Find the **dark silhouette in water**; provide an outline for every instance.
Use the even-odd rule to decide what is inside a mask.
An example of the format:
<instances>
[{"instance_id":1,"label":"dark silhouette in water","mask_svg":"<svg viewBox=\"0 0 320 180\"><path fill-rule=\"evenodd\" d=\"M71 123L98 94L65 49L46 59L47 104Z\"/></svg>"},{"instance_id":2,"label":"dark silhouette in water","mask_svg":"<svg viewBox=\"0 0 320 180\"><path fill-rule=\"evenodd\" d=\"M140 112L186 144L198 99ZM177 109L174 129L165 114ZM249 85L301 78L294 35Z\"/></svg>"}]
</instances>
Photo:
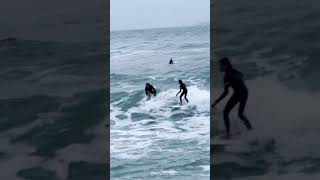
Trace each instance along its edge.
<instances>
[{"instance_id":1,"label":"dark silhouette in water","mask_svg":"<svg viewBox=\"0 0 320 180\"><path fill-rule=\"evenodd\" d=\"M172 59L172 57L169 62L169 64L174 64L174 63Z\"/></svg>"},{"instance_id":2,"label":"dark silhouette in water","mask_svg":"<svg viewBox=\"0 0 320 180\"><path fill-rule=\"evenodd\" d=\"M156 95L156 90L151 84L147 83L146 82L145 89L145 93L148 98L146 99L150 100L151 99L151 95L152 93L155 97Z\"/></svg>"},{"instance_id":3,"label":"dark silhouette in water","mask_svg":"<svg viewBox=\"0 0 320 180\"><path fill-rule=\"evenodd\" d=\"M178 96L178 95L182 90L182 92L180 96L180 103L182 106L182 100L183 94L185 99L188 103L189 102L187 98L187 95L188 91L185 84L181 81L183 80L179 80L178 82L180 85L180 89L178 93L175 95Z\"/></svg>"},{"instance_id":4,"label":"dark silhouette in water","mask_svg":"<svg viewBox=\"0 0 320 180\"><path fill-rule=\"evenodd\" d=\"M239 105L238 115L240 119L241 119L248 130L252 129L252 125L244 114L244 112L248 96L248 91L243 79L243 74L232 67L232 65L229 60L228 58L222 58L220 61L220 67L222 72L225 72L224 81L224 91L221 95L214 103L212 107L216 106L223 98L227 96L229 87L233 87L232 88L234 92L230 99L228 101L223 111L223 116L226 129L227 137L230 137L230 123L229 114L230 112L234 107L237 103L241 103Z\"/></svg>"}]
</instances>

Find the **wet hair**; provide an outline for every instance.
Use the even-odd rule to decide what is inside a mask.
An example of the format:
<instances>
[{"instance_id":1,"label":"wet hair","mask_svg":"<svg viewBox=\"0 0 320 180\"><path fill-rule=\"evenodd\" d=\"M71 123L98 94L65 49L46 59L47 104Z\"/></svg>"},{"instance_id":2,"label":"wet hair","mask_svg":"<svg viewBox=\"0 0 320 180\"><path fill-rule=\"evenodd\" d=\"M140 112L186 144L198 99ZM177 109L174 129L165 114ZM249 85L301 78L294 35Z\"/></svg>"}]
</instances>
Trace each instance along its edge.
<instances>
[{"instance_id":1,"label":"wet hair","mask_svg":"<svg viewBox=\"0 0 320 180\"><path fill-rule=\"evenodd\" d=\"M178 80L179 83L182 83L182 80Z\"/></svg>"},{"instance_id":2,"label":"wet hair","mask_svg":"<svg viewBox=\"0 0 320 180\"><path fill-rule=\"evenodd\" d=\"M146 86L150 86L150 84L148 83L146 83Z\"/></svg>"},{"instance_id":3,"label":"wet hair","mask_svg":"<svg viewBox=\"0 0 320 180\"><path fill-rule=\"evenodd\" d=\"M230 58L225 57L221 59L220 59L219 63L222 65L227 65L228 67L232 67L232 65L229 59Z\"/></svg>"}]
</instances>

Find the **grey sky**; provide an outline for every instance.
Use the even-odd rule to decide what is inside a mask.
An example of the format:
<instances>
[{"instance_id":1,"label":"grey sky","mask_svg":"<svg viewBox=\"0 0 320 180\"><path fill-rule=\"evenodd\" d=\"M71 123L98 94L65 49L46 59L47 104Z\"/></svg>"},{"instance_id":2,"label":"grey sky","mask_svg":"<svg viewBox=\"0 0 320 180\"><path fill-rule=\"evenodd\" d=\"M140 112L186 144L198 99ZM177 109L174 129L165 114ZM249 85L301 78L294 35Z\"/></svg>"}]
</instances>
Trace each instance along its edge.
<instances>
[{"instance_id":1,"label":"grey sky","mask_svg":"<svg viewBox=\"0 0 320 180\"><path fill-rule=\"evenodd\" d=\"M209 22L210 16L210 0L111 0L110 9L111 26L111 30L136 29L140 29L160 27L171 27L193 25L198 23Z\"/></svg>"}]
</instances>

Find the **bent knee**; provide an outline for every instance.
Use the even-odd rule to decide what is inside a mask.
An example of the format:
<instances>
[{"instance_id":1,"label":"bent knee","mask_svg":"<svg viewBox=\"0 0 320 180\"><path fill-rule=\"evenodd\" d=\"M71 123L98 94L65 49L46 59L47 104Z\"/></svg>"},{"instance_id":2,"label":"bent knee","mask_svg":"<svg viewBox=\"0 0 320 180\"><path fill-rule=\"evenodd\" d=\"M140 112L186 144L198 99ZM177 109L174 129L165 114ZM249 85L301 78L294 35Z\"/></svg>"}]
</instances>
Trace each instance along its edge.
<instances>
[{"instance_id":1,"label":"bent knee","mask_svg":"<svg viewBox=\"0 0 320 180\"><path fill-rule=\"evenodd\" d=\"M244 117L245 119L245 117L244 113L238 113L238 116L243 119Z\"/></svg>"},{"instance_id":2,"label":"bent knee","mask_svg":"<svg viewBox=\"0 0 320 180\"><path fill-rule=\"evenodd\" d=\"M227 109L223 110L223 114L224 116L228 116L230 112L230 110L225 110Z\"/></svg>"}]
</instances>

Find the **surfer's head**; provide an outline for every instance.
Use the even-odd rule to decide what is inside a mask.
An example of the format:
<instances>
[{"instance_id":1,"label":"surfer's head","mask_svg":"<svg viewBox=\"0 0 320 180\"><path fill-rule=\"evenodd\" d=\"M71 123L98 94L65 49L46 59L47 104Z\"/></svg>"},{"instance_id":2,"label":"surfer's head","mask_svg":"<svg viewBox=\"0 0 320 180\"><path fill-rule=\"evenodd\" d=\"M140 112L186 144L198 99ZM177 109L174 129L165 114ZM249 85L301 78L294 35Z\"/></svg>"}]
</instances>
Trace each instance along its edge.
<instances>
[{"instance_id":1,"label":"surfer's head","mask_svg":"<svg viewBox=\"0 0 320 180\"><path fill-rule=\"evenodd\" d=\"M148 83L146 83L146 87L149 87L151 85Z\"/></svg>"},{"instance_id":2,"label":"surfer's head","mask_svg":"<svg viewBox=\"0 0 320 180\"><path fill-rule=\"evenodd\" d=\"M183 83L182 80L178 80L178 83L181 84Z\"/></svg>"},{"instance_id":3,"label":"surfer's head","mask_svg":"<svg viewBox=\"0 0 320 180\"><path fill-rule=\"evenodd\" d=\"M221 59L220 58L220 62L219 60L221 71L225 72L223 71L226 71L228 69L232 68L232 65L229 59L230 58L225 57Z\"/></svg>"}]
</instances>

